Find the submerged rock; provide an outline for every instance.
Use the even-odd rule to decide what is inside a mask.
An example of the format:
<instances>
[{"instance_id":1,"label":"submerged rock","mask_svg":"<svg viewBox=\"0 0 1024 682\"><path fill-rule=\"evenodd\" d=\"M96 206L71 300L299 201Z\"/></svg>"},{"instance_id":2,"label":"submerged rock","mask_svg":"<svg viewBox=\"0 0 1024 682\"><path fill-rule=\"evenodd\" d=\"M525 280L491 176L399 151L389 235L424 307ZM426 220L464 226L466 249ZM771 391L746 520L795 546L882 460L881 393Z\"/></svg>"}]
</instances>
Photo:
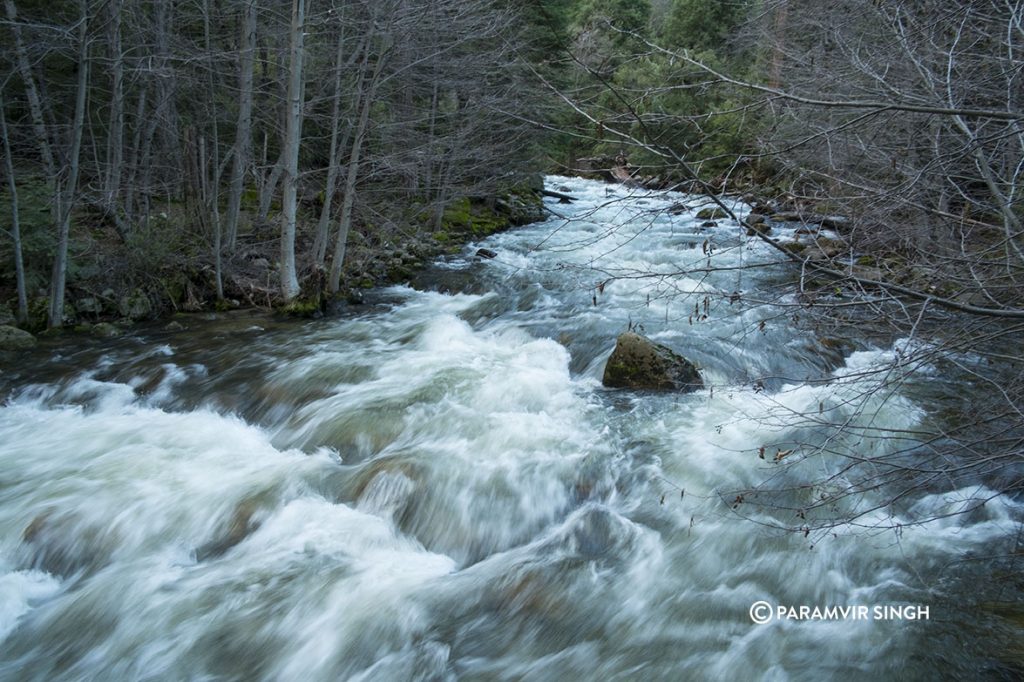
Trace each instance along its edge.
<instances>
[{"instance_id":1,"label":"submerged rock","mask_svg":"<svg viewBox=\"0 0 1024 682\"><path fill-rule=\"evenodd\" d=\"M632 332L625 332L618 337L616 347L606 365L602 382L606 387L617 388L691 391L701 388L704 384L695 365L665 346L655 343L644 337Z\"/></svg>"},{"instance_id":2,"label":"submerged rock","mask_svg":"<svg viewBox=\"0 0 1024 682\"><path fill-rule=\"evenodd\" d=\"M92 335L102 338L112 338L120 336L123 334L123 330L118 326L114 324L105 322L93 325L90 330Z\"/></svg>"},{"instance_id":3,"label":"submerged rock","mask_svg":"<svg viewBox=\"0 0 1024 682\"><path fill-rule=\"evenodd\" d=\"M31 333L9 325L0 325L0 350L17 350L29 348L36 344L36 339Z\"/></svg>"}]
</instances>

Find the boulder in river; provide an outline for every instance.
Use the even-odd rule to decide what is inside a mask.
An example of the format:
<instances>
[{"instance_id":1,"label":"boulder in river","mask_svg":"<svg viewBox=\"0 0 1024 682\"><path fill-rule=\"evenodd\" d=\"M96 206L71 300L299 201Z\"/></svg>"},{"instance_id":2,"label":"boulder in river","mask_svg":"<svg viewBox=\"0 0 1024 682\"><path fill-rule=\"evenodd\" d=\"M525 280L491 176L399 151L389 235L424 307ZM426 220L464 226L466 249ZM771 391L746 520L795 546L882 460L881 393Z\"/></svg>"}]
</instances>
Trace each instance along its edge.
<instances>
[{"instance_id":1,"label":"boulder in river","mask_svg":"<svg viewBox=\"0 0 1024 682\"><path fill-rule=\"evenodd\" d=\"M692 391L703 387L703 382L695 365L670 349L633 332L625 332L618 337L616 346L605 368L602 382L606 387L617 388Z\"/></svg>"},{"instance_id":2,"label":"boulder in river","mask_svg":"<svg viewBox=\"0 0 1024 682\"><path fill-rule=\"evenodd\" d=\"M715 206L717 207L710 207L702 209L696 214L696 218L700 220L712 220L725 219L729 217L729 215L723 208Z\"/></svg>"},{"instance_id":3,"label":"boulder in river","mask_svg":"<svg viewBox=\"0 0 1024 682\"><path fill-rule=\"evenodd\" d=\"M0 350L18 350L33 347L36 343L36 338L30 333L10 325L0 325Z\"/></svg>"}]
</instances>

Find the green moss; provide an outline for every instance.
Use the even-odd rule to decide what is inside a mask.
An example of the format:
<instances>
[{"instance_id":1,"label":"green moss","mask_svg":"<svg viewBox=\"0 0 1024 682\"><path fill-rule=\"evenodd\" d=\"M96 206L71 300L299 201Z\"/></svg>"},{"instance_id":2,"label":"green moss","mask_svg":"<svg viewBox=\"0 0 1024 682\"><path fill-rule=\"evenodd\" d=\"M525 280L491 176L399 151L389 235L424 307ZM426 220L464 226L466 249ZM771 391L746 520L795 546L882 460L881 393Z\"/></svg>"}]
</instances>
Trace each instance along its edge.
<instances>
[{"instance_id":1,"label":"green moss","mask_svg":"<svg viewBox=\"0 0 1024 682\"><path fill-rule=\"evenodd\" d=\"M320 310L320 304L319 300L305 299L299 298L281 307L280 312L288 316L295 317L311 317Z\"/></svg>"},{"instance_id":2,"label":"green moss","mask_svg":"<svg viewBox=\"0 0 1024 682\"><path fill-rule=\"evenodd\" d=\"M445 209L442 221L443 225L469 228L472 221L471 206L469 198L464 197L454 201Z\"/></svg>"}]
</instances>

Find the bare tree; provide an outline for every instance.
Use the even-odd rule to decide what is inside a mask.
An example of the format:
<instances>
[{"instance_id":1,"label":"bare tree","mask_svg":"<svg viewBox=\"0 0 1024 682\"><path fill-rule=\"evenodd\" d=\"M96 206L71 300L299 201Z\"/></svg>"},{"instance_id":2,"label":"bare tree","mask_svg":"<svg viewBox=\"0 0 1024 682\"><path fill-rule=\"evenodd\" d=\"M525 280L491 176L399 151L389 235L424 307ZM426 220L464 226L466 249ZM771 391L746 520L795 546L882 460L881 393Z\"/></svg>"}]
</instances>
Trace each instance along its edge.
<instances>
[{"instance_id":1,"label":"bare tree","mask_svg":"<svg viewBox=\"0 0 1024 682\"><path fill-rule=\"evenodd\" d=\"M283 148L284 189L282 204L280 271L282 297L287 302L295 298L300 290L296 272L295 249L298 169L299 151L302 133L303 107L303 76L305 13L306 0L293 0L290 39L290 54L288 71L287 116L286 130Z\"/></svg>"},{"instance_id":2,"label":"bare tree","mask_svg":"<svg viewBox=\"0 0 1024 682\"><path fill-rule=\"evenodd\" d=\"M252 141L252 116L257 20L257 0L247 0L244 4L241 43L239 58L239 107L236 126L236 135L227 211L225 218L225 231L228 251L233 251L236 246L240 208L246 174L250 160Z\"/></svg>"},{"instance_id":3,"label":"bare tree","mask_svg":"<svg viewBox=\"0 0 1024 682\"><path fill-rule=\"evenodd\" d=\"M89 13L88 0L80 0L80 15L78 31L78 57L76 66L78 71L74 112L70 127L71 137L70 147L67 156L67 177L61 179L55 178L54 187L57 242L50 288L50 301L47 324L52 328L62 327L64 319L64 303L71 221L77 198L82 140L84 135L89 78Z\"/></svg>"},{"instance_id":4,"label":"bare tree","mask_svg":"<svg viewBox=\"0 0 1024 682\"><path fill-rule=\"evenodd\" d=\"M4 112L4 100L0 93L0 136L2 140L8 186L10 192L11 212L11 224L10 235L13 243L17 298L17 319L21 324L26 321L28 314L28 307L25 277L24 261L22 251L20 224L20 215L18 201L18 192L7 124Z\"/></svg>"}]
</instances>

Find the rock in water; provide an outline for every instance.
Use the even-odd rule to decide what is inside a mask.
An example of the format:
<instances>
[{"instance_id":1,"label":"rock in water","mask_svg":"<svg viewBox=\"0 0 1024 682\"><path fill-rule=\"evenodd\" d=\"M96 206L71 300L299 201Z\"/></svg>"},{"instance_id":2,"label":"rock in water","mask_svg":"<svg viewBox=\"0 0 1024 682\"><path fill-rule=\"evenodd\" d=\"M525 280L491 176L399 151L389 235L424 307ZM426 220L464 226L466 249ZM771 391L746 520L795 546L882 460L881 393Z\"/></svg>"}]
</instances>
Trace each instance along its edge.
<instances>
[{"instance_id":1,"label":"rock in water","mask_svg":"<svg viewBox=\"0 0 1024 682\"><path fill-rule=\"evenodd\" d=\"M625 332L618 337L616 347L607 363L602 380L605 387L618 388L692 391L703 387L703 382L697 369L692 363L665 346L657 344L642 336L631 332Z\"/></svg>"},{"instance_id":2,"label":"rock in water","mask_svg":"<svg viewBox=\"0 0 1024 682\"><path fill-rule=\"evenodd\" d=\"M9 325L0 325L0 350L18 350L33 347L36 343L36 339L31 333Z\"/></svg>"}]
</instances>

